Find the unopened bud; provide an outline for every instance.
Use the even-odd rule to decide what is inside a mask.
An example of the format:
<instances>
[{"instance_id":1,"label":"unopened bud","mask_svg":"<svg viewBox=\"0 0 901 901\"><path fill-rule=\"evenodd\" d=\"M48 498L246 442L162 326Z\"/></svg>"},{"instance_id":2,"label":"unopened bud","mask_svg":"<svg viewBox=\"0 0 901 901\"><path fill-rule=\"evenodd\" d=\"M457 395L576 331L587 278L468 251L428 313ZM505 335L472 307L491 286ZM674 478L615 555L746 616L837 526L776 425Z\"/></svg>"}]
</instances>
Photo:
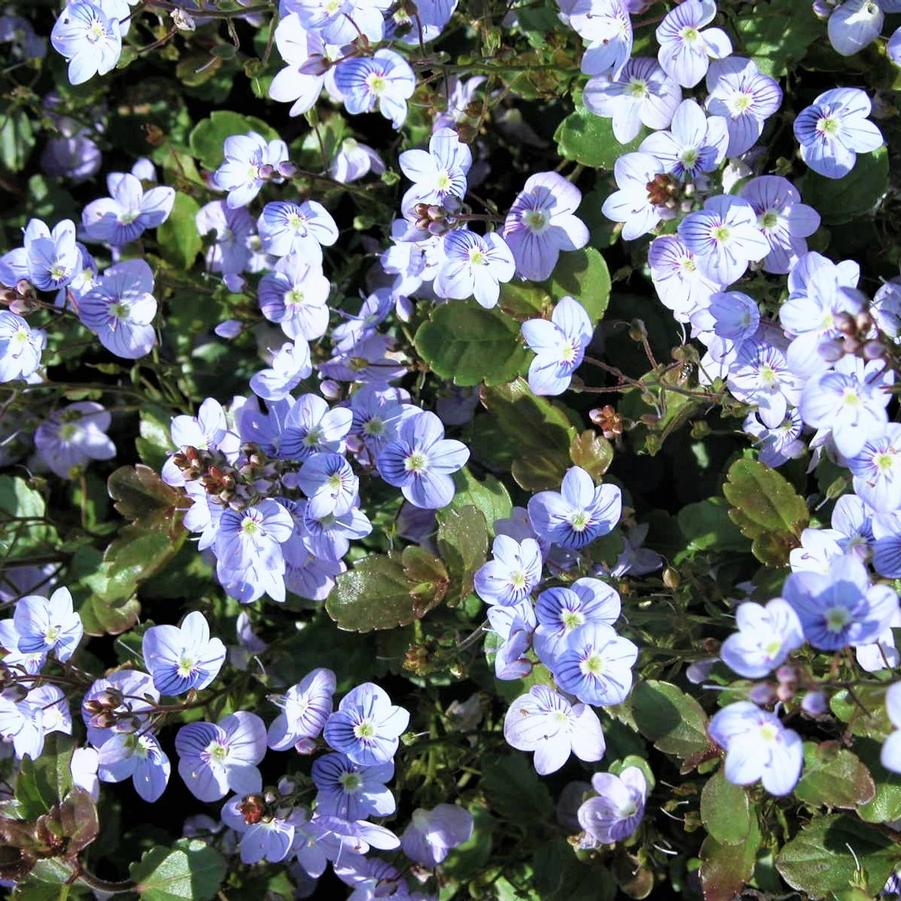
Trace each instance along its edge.
<instances>
[{"instance_id":1,"label":"unopened bud","mask_svg":"<svg viewBox=\"0 0 901 901\"><path fill-rule=\"evenodd\" d=\"M292 178L297 174L298 168L295 164L289 161L283 161L278 164L277 170L280 175L285 178Z\"/></svg>"},{"instance_id":2,"label":"unopened bud","mask_svg":"<svg viewBox=\"0 0 901 901\"><path fill-rule=\"evenodd\" d=\"M882 358L885 353L885 348L879 340L871 340L864 345L861 352L865 360L871 361Z\"/></svg>"},{"instance_id":3,"label":"unopened bud","mask_svg":"<svg viewBox=\"0 0 901 901\"><path fill-rule=\"evenodd\" d=\"M765 682L761 682L752 686L748 694L748 698L754 703L763 706L771 704L776 700L777 695L772 684Z\"/></svg>"},{"instance_id":4,"label":"unopened bud","mask_svg":"<svg viewBox=\"0 0 901 901\"><path fill-rule=\"evenodd\" d=\"M268 180L272 178L276 171L273 165L269 164L265 164L259 167L258 172L259 179Z\"/></svg>"}]
</instances>

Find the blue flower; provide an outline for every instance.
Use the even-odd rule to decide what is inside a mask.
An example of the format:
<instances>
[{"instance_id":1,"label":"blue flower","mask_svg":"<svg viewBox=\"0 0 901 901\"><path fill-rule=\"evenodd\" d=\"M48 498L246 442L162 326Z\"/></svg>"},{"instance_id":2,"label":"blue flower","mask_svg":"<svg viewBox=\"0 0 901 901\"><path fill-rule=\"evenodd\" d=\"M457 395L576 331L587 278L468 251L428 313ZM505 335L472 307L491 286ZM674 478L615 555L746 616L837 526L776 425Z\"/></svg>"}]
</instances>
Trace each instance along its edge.
<instances>
[{"instance_id":1,"label":"blue flower","mask_svg":"<svg viewBox=\"0 0 901 901\"><path fill-rule=\"evenodd\" d=\"M316 798L316 808L318 812L350 821L393 815L396 808L394 796L385 784L394 777L394 765L392 761L372 766L362 766L354 763L341 753L329 753L317 758L313 763L311 776L318 791Z\"/></svg>"},{"instance_id":2,"label":"blue flower","mask_svg":"<svg viewBox=\"0 0 901 901\"><path fill-rule=\"evenodd\" d=\"M555 307L550 320L536 319L525 322L521 327L523 338L536 355L530 365L528 379L530 389L537 395L560 395L569 387L574 372L582 363L586 349L594 333L593 325L583 306L575 298L562 297Z\"/></svg>"},{"instance_id":3,"label":"blue flower","mask_svg":"<svg viewBox=\"0 0 901 901\"><path fill-rule=\"evenodd\" d=\"M84 466L91 460L109 460L116 456L116 447L106 433L111 423L111 416L100 404L90 401L79 401L55 411L36 428L34 439L40 458L55 474L64 479L72 479L77 475L77 468Z\"/></svg>"},{"instance_id":4,"label":"blue flower","mask_svg":"<svg viewBox=\"0 0 901 901\"><path fill-rule=\"evenodd\" d=\"M613 844L629 838L636 830L643 819L648 791L647 779L639 767L625 767L618 776L611 773L596 773L592 778L592 787L597 794L581 804L577 812L578 822L593 840L600 844Z\"/></svg>"},{"instance_id":5,"label":"blue flower","mask_svg":"<svg viewBox=\"0 0 901 901\"><path fill-rule=\"evenodd\" d=\"M295 834L295 817L293 813L285 816L267 810L265 799L254 792L247 793L241 792L224 803L222 810L223 823L240 834L239 850L242 864L254 864L264 860L274 863L283 861L292 850Z\"/></svg>"},{"instance_id":6,"label":"blue flower","mask_svg":"<svg viewBox=\"0 0 901 901\"><path fill-rule=\"evenodd\" d=\"M672 218L673 211L660 203L655 191L648 191L649 184L653 187L655 180L665 172L665 163L651 152L636 152L619 155L614 165L614 176L618 190L609 195L602 206L602 213L610 220L623 223L622 236L623 240L633 240L653 231L662 219Z\"/></svg>"},{"instance_id":7,"label":"blue flower","mask_svg":"<svg viewBox=\"0 0 901 901\"><path fill-rule=\"evenodd\" d=\"M399 737L408 727L410 716L407 710L392 704L387 693L374 683L362 683L342 698L337 711L331 714L325 726L324 738L334 750L342 752L351 761L363 766L371 766L391 762L399 746Z\"/></svg>"},{"instance_id":8,"label":"blue flower","mask_svg":"<svg viewBox=\"0 0 901 901\"><path fill-rule=\"evenodd\" d=\"M882 435L888 418L886 408L892 396L885 390L893 383L893 372L886 371L881 361L866 362L854 356L848 355L838 361L833 368L809 379L805 385L799 402L799 411L806 424L818 429L829 430L833 442L838 451L847 458L859 454L867 442Z\"/></svg>"},{"instance_id":9,"label":"blue flower","mask_svg":"<svg viewBox=\"0 0 901 901\"><path fill-rule=\"evenodd\" d=\"M540 660L553 670L559 654L567 647L568 638L573 631L590 622L597 622L612 626L621 614L620 594L599 579L583 578L575 581L570 586L547 589L539 595L536 606L537 627L533 639L533 643Z\"/></svg>"},{"instance_id":10,"label":"blue flower","mask_svg":"<svg viewBox=\"0 0 901 901\"><path fill-rule=\"evenodd\" d=\"M790 793L798 781L803 761L802 741L797 733L784 727L776 715L759 708L753 703L742 701L727 706L714 715L708 727L709 736L726 751L724 775L732 784L749 785L761 779L764 788L773 795L782 796Z\"/></svg>"},{"instance_id":11,"label":"blue flower","mask_svg":"<svg viewBox=\"0 0 901 901\"><path fill-rule=\"evenodd\" d=\"M299 204L288 201L279 201L266 204L258 221L258 232L265 253L280 257L295 253L306 263L322 264L322 246L331 246L336 242L339 233L335 221L327 210L319 202L308 200Z\"/></svg>"},{"instance_id":12,"label":"blue flower","mask_svg":"<svg viewBox=\"0 0 901 901\"><path fill-rule=\"evenodd\" d=\"M400 488L405 498L415 506L426 509L437 509L448 505L453 498L455 489L452 474L464 466L469 457L469 451L460 441L444 438L444 428L439 418L431 412L423 412L406 419L398 426L396 438L387 443L379 455L377 463L379 472L388 484Z\"/></svg>"},{"instance_id":13,"label":"blue flower","mask_svg":"<svg viewBox=\"0 0 901 901\"><path fill-rule=\"evenodd\" d=\"M571 4L567 4L566 16L571 27L589 44L582 56L581 71L589 75L609 74L616 79L630 58L633 44L633 29L628 5L620 0L577 0Z\"/></svg>"},{"instance_id":14,"label":"blue flower","mask_svg":"<svg viewBox=\"0 0 901 901\"><path fill-rule=\"evenodd\" d=\"M154 277L149 265L142 260L134 259L115 264L104 272L101 280L80 298L78 306L79 319L98 336L102 345L112 353L122 358L132 360L145 356L156 345L156 333L152 323L157 312L157 303L152 293L154 289Z\"/></svg>"},{"instance_id":15,"label":"blue flower","mask_svg":"<svg viewBox=\"0 0 901 901\"><path fill-rule=\"evenodd\" d=\"M882 146L884 142L882 132L867 118L871 111L871 101L862 90L855 88L836 88L820 94L811 105L800 112L794 121L794 134L800 145L801 157L812 170L825 177L835 179L842 178L852 170L856 162L857 153L868 153Z\"/></svg>"},{"instance_id":16,"label":"blue flower","mask_svg":"<svg viewBox=\"0 0 901 901\"><path fill-rule=\"evenodd\" d=\"M229 209L245 207L256 197L265 183L270 180L277 183L281 181L277 171L280 165L289 161L288 146L281 140L267 141L257 133L251 132L245 135L232 135L224 141L224 161L212 175L212 183L215 187L228 192L226 203Z\"/></svg>"},{"instance_id":17,"label":"blue flower","mask_svg":"<svg viewBox=\"0 0 901 901\"><path fill-rule=\"evenodd\" d=\"M885 699L885 704L887 715L894 728L884 742L881 750L880 761L884 768L895 773L901 773L901 681L892 685L886 690Z\"/></svg>"},{"instance_id":18,"label":"blue flower","mask_svg":"<svg viewBox=\"0 0 901 901\"><path fill-rule=\"evenodd\" d=\"M26 280L42 291L55 291L69 285L76 277L83 266L82 251L76 243L76 232L73 220L63 220L50 230L44 222L38 219L31 219L23 233L23 247L10 251L0 258L0 283L14 288L19 280Z\"/></svg>"},{"instance_id":19,"label":"blue flower","mask_svg":"<svg viewBox=\"0 0 901 901\"><path fill-rule=\"evenodd\" d=\"M855 493L878 513L890 513L901 507L901 423L887 423L883 435L869 439L858 454L848 459L847 464L853 475L853 485Z\"/></svg>"},{"instance_id":20,"label":"blue flower","mask_svg":"<svg viewBox=\"0 0 901 901\"><path fill-rule=\"evenodd\" d=\"M483 237L465 229L455 229L446 234L443 241L443 258L434 279L433 288L438 297L453 299L466 299L473 296L482 307L491 308L496 307L500 294L500 283L510 281L515 273L515 262L509 247L497 232L488 232Z\"/></svg>"},{"instance_id":21,"label":"blue flower","mask_svg":"<svg viewBox=\"0 0 901 901\"><path fill-rule=\"evenodd\" d=\"M407 101L413 94L416 84L415 75L407 62L399 55L391 50L378 49L371 58L347 58L338 64L335 74L335 83L342 96L346 109L353 115L374 111L377 107L379 112L391 121L395 129L399 129L407 117Z\"/></svg>"},{"instance_id":22,"label":"blue flower","mask_svg":"<svg viewBox=\"0 0 901 901\"><path fill-rule=\"evenodd\" d=\"M543 281L551 277L561 252L578 250L588 244L589 234L586 224L575 215L582 201L582 194L576 186L556 172L541 172L530 176L513 203L505 221L502 234L513 255L517 273L523 278L535 281Z\"/></svg>"},{"instance_id":23,"label":"blue flower","mask_svg":"<svg viewBox=\"0 0 901 901\"><path fill-rule=\"evenodd\" d=\"M14 313L4 310L0 314L0 382L7 382L15 380L30 380L40 366L42 353L46 343L46 333L39 329L32 329L24 319Z\"/></svg>"},{"instance_id":24,"label":"blue flower","mask_svg":"<svg viewBox=\"0 0 901 901\"><path fill-rule=\"evenodd\" d=\"M224 797L229 790L244 794L261 792L262 780L257 765L266 754L266 728L261 719L253 713L239 711L224 718L216 725L207 722L191 723L181 728L175 737L175 747L179 757L178 771L190 791L201 801L214 801Z\"/></svg>"},{"instance_id":25,"label":"blue flower","mask_svg":"<svg viewBox=\"0 0 901 901\"><path fill-rule=\"evenodd\" d=\"M358 499L359 481L347 460L339 454L331 453L315 453L304 461L292 484L301 489L308 499L308 513L318 519L330 515L342 515L355 506Z\"/></svg>"},{"instance_id":26,"label":"blue flower","mask_svg":"<svg viewBox=\"0 0 901 901\"><path fill-rule=\"evenodd\" d=\"M211 638L208 624L202 613L193 610L184 618L180 626L166 625L150 627L144 634L142 645L143 658L153 678L155 687L162 695L177 696L192 689L201 690L209 686L218 674L226 655L225 646L219 638Z\"/></svg>"},{"instance_id":27,"label":"blue flower","mask_svg":"<svg viewBox=\"0 0 901 901\"><path fill-rule=\"evenodd\" d=\"M159 799L167 786L171 770L170 761L153 735L145 732L141 734L120 733L111 736L100 747L98 755L98 775L100 780L106 782L119 782L131 778L136 792L145 801L152 803Z\"/></svg>"},{"instance_id":28,"label":"blue flower","mask_svg":"<svg viewBox=\"0 0 901 901\"><path fill-rule=\"evenodd\" d=\"M27 756L33 761L41 756L44 746L44 731L40 707L30 704L27 699L15 700L0 693L0 737L5 741L11 741L16 756L20 760Z\"/></svg>"},{"instance_id":29,"label":"blue flower","mask_svg":"<svg viewBox=\"0 0 901 901\"><path fill-rule=\"evenodd\" d=\"M573 753L584 762L594 762L601 759L605 751L605 742L600 722L595 712L586 704L579 703L574 705L547 685L535 685L511 704L504 721L504 737L508 744L520 751L534 751L534 768L539 775L547 775L560 769Z\"/></svg>"},{"instance_id":30,"label":"blue flower","mask_svg":"<svg viewBox=\"0 0 901 901\"><path fill-rule=\"evenodd\" d=\"M18 637L17 650L26 654L53 654L61 661L66 661L73 655L83 635L83 626L79 615L73 609L72 596L67 588L61 587L55 590L49 599L39 595L30 595L22 598L16 603L13 620Z\"/></svg>"},{"instance_id":31,"label":"blue flower","mask_svg":"<svg viewBox=\"0 0 901 901\"><path fill-rule=\"evenodd\" d=\"M404 854L415 863L431 869L443 863L452 849L469 840L473 832L473 817L467 810L457 805L449 804L440 804L429 811L418 807L412 814L410 823L401 837L401 846Z\"/></svg>"},{"instance_id":32,"label":"blue flower","mask_svg":"<svg viewBox=\"0 0 901 901\"><path fill-rule=\"evenodd\" d=\"M899 609L898 595L887 585L871 585L865 566L856 555L845 555L831 559L827 575L811 571L791 573L783 586L783 596L794 609L802 625L805 637L810 644L819 649L832 651L873 642L886 629Z\"/></svg>"},{"instance_id":33,"label":"blue flower","mask_svg":"<svg viewBox=\"0 0 901 901\"><path fill-rule=\"evenodd\" d=\"M732 53L731 41L721 28L706 28L716 15L716 5L714 0L685 0L668 12L656 30L656 37L659 44L658 60L662 68L683 87L695 87L707 73L710 59L723 59Z\"/></svg>"},{"instance_id":34,"label":"blue flower","mask_svg":"<svg viewBox=\"0 0 901 901\"><path fill-rule=\"evenodd\" d=\"M495 605L489 608L487 615L491 630L499 640L495 645L495 675L499 680L506 681L524 678L532 671L533 662L526 657L536 625L534 606L529 598L511 605Z\"/></svg>"},{"instance_id":35,"label":"blue flower","mask_svg":"<svg viewBox=\"0 0 901 901\"><path fill-rule=\"evenodd\" d=\"M642 124L656 130L668 127L682 98L681 87L652 58L632 57L617 75L599 75L588 80L584 90L583 101L588 110L599 116L612 119L612 129L617 141L623 144L630 143L638 134Z\"/></svg>"},{"instance_id":36,"label":"blue flower","mask_svg":"<svg viewBox=\"0 0 901 901\"><path fill-rule=\"evenodd\" d=\"M691 213L679 224L678 233L686 248L694 253L699 267L705 276L717 283L728 286L739 279L745 272L750 262L762 260L770 254L770 245L758 227L756 214L748 201L729 195L720 195L707 199L703 210Z\"/></svg>"},{"instance_id":37,"label":"blue flower","mask_svg":"<svg viewBox=\"0 0 901 901\"><path fill-rule=\"evenodd\" d=\"M694 181L701 175L717 168L723 161L728 143L728 131L725 119L718 116L707 117L695 100L686 99L676 108L669 131L655 132L644 139L639 147L640 152L652 154L664 164L664 171L672 174L681 181ZM675 12L694 0L685 0L682 6L676 8Z\"/></svg>"},{"instance_id":38,"label":"blue flower","mask_svg":"<svg viewBox=\"0 0 901 901\"><path fill-rule=\"evenodd\" d=\"M111 173L107 180L108 189L111 196L91 202L82 211L82 224L87 238L117 247L127 244L138 239L146 229L157 227L167 220L172 210L176 193L172 187L153 187L145 192L140 180L132 173Z\"/></svg>"},{"instance_id":39,"label":"blue flower","mask_svg":"<svg viewBox=\"0 0 901 901\"><path fill-rule=\"evenodd\" d=\"M149 717L159 699L159 695L150 676L142 672L131 670L123 670L94 681L82 700L82 717L85 723L89 742L96 747L101 747L114 733L132 733L149 731Z\"/></svg>"},{"instance_id":40,"label":"blue flower","mask_svg":"<svg viewBox=\"0 0 901 901\"><path fill-rule=\"evenodd\" d=\"M273 268L262 277L258 289L260 308L266 319L279 324L285 334L290 338L301 338L312 341L322 337L328 329L329 313L327 303L331 287L320 266L308 260L300 253L291 253L279 260Z\"/></svg>"},{"instance_id":41,"label":"blue flower","mask_svg":"<svg viewBox=\"0 0 901 901\"><path fill-rule=\"evenodd\" d=\"M535 539L527 538L519 542L505 535L499 535L493 541L492 550L493 558L479 568L474 577L474 590L486 604L512 605L528 597L540 582L542 571L542 554Z\"/></svg>"},{"instance_id":42,"label":"blue flower","mask_svg":"<svg viewBox=\"0 0 901 901\"><path fill-rule=\"evenodd\" d=\"M282 695L270 695L269 699L283 710L269 726L267 738L269 748L280 751L293 747L299 751L306 750L319 735L332 711L332 699L336 686L335 673L325 668L317 668L308 673L300 682L292 686Z\"/></svg>"},{"instance_id":43,"label":"blue flower","mask_svg":"<svg viewBox=\"0 0 901 901\"><path fill-rule=\"evenodd\" d=\"M118 19L108 17L99 4L80 1L66 5L54 25L51 34L51 44L68 62L68 76L71 84L76 85L86 82L95 74L105 75L116 66L122 51L122 41Z\"/></svg>"},{"instance_id":44,"label":"blue flower","mask_svg":"<svg viewBox=\"0 0 901 901\"><path fill-rule=\"evenodd\" d=\"M561 492L545 491L535 494L528 503L528 513L532 526L540 538L565 548L578 549L611 532L621 518L622 502L620 489L611 483L596 487L590 475L581 467L570 467L563 479Z\"/></svg>"},{"instance_id":45,"label":"blue flower","mask_svg":"<svg viewBox=\"0 0 901 901\"><path fill-rule=\"evenodd\" d=\"M405 213L420 203L440 205L447 209L459 208L467 190L467 174L472 164L472 155L469 147L460 141L456 132L448 127L434 132L430 138L428 151L417 149L409 150L399 154L398 163L405 176L413 182L402 199L401 208Z\"/></svg>"},{"instance_id":46,"label":"blue flower","mask_svg":"<svg viewBox=\"0 0 901 901\"><path fill-rule=\"evenodd\" d=\"M330 65L329 50L326 46L320 34L305 29L296 11L281 16L275 31L275 42L285 66L273 77L269 90L269 96L279 102L292 103L288 116L298 116L310 110L319 99Z\"/></svg>"},{"instance_id":47,"label":"blue flower","mask_svg":"<svg viewBox=\"0 0 901 901\"><path fill-rule=\"evenodd\" d=\"M759 678L767 675L782 663L790 652L803 645L804 637L801 624L793 607L782 598L775 598L764 606L749 602L740 604L736 611L736 624L739 631L728 637L721 647L720 655L725 663L738 674L750 678Z\"/></svg>"},{"instance_id":48,"label":"blue flower","mask_svg":"<svg viewBox=\"0 0 901 901\"><path fill-rule=\"evenodd\" d=\"M569 634L565 647L557 656L553 672L556 681L561 690L573 695L584 703L599 706L610 706L622 703L630 693L632 682L632 668L638 656L638 648L629 640L617 635L610 626L602 622L589 622Z\"/></svg>"},{"instance_id":49,"label":"blue flower","mask_svg":"<svg viewBox=\"0 0 901 901\"><path fill-rule=\"evenodd\" d=\"M814 234L820 225L820 216L813 208L802 203L800 193L788 180L779 176L763 176L748 180L741 188L740 195L750 203L758 218L758 227L770 245L770 252L764 261L763 267L766 272L781 274L788 273L800 257L807 252L807 244L804 239Z\"/></svg>"},{"instance_id":50,"label":"blue flower","mask_svg":"<svg viewBox=\"0 0 901 901\"><path fill-rule=\"evenodd\" d=\"M708 113L726 118L729 135L727 156L734 157L744 153L752 147L761 136L765 122L772 117L781 105L783 94L776 80L760 72L756 64L751 60L737 57L731 57L712 62L707 74L706 83L708 91L706 106Z\"/></svg>"}]
</instances>

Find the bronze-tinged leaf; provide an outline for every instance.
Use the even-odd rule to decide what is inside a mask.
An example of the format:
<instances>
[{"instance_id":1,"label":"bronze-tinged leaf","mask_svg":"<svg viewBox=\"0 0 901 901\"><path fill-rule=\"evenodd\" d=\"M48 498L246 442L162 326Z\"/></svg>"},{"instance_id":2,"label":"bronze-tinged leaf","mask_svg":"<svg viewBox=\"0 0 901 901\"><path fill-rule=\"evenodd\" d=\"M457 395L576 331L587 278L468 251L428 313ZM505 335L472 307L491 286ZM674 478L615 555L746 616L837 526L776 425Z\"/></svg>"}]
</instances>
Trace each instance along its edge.
<instances>
[{"instance_id":1,"label":"bronze-tinged leaf","mask_svg":"<svg viewBox=\"0 0 901 901\"><path fill-rule=\"evenodd\" d=\"M191 505L185 495L165 483L153 469L142 463L135 466L123 466L114 471L108 479L107 489L117 511L134 524L143 529L165 532L174 536L181 530L181 511Z\"/></svg>"}]
</instances>

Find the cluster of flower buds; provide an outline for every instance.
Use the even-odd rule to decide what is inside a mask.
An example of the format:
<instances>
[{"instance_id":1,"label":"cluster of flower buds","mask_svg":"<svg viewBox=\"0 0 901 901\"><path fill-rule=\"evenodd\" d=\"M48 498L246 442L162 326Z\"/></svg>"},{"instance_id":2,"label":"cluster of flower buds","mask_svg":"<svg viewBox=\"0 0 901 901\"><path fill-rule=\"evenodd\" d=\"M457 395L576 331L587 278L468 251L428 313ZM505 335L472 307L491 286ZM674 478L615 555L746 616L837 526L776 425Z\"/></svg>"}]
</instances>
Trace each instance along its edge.
<instances>
[{"instance_id":1,"label":"cluster of flower buds","mask_svg":"<svg viewBox=\"0 0 901 901\"><path fill-rule=\"evenodd\" d=\"M589 418L600 430L604 438L611 440L619 437L623 434L624 426L623 419L613 406L608 404L600 408L595 408L589 411Z\"/></svg>"},{"instance_id":2,"label":"cluster of flower buds","mask_svg":"<svg viewBox=\"0 0 901 901\"><path fill-rule=\"evenodd\" d=\"M834 362L846 355L858 356L868 361L882 358L885 353L885 347L877 336L874 320L868 311L863 310L855 315L845 312L835 315L835 326L839 334L830 340L821 350L822 355L829 361Z\"/></svg>"},{"instance_id":3,"label":"cluster of flower buds","mask_svg":"<svg viewBox=\"0 0 901 901\"><path fill-rule=\"evenodd\" d=\"M24 316L37 309L41 305L34 286L25 279L20 279L13 288L0 287L0 303L9 308L11 312Z\"/></svg>"},{"instance_id":4,"label":"cluster of flower buds","mask_svg":"<svg viewBox=\"0 0 901 901\"><path fill-rule=\"evenodd\" d=\"M432 235L441 235L447 232L452 226L449 212L443 206L436 204L417 203L413 208L416 228L428 232Z\"/></svg>"}]
</instances>

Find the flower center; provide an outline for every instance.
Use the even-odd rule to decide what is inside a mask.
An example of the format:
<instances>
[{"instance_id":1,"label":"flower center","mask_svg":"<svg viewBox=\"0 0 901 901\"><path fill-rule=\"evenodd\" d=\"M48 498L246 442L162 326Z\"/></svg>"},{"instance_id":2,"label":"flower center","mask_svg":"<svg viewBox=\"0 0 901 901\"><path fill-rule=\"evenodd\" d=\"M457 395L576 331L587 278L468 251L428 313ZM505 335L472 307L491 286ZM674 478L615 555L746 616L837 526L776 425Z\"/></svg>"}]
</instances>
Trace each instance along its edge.
<instances>
[{"instance_id":1,"label":"flower center","mask_svg":"<svg viewBox=\"0 0 901 901\"><path fill-rule=\"evenodd\" d=\"M224 764L228 757L228 746L214 739L206 748L206 754L210 760L220 764Z\"/></svg>"},{"instance_id":2,"label":"flower center","mask_svg":"<svg viewBox=\"0 0 901 901\"><path fill-rule=\"evenodd\" d=\"M593 653L581 661L580 665L580 669L583 675L598 677L604 672L604 661L597 653Z\"/></svg>"},{"instance_id":3,"label":"flower center","mask_svg":"<svg viewBox=\"0 0 901 901\"><path fill-rule=\"evenodd\" d=\"M541 232L547 225L547 217L544 212L537 210L530 210L525 213L522 218L525 225L533 232Z\"/></svg>"},{"instance_id":4,"label":"flower center","mask_svg":"<svg viewBox=\"0 0 901 901\"><path fill-rule=\"evenodd\" d=\"M743 114L752 106L753 98L751 94L744 92L740 92L733 96L730 103L732 115L737 116Z\"/></svg>"},{"instance_id":5,"label":"flower center","mask_svg":"<svg viewBox=\"0 0 901 901\"><path fill-rule=\"evenodd\" d=\"M731 231L727 225L720 225L714 227L711 231L711 237L719 243L725 243L730 239Z\"/></svg>"},{"instance_id":6,"label":"flower center","mask_svg":"<svg viewBox=\"0 0 901 901\"><path fill-rule=\"evenodd\" d=\"M184 654L179 660L177 672L179 676L183 678L189 677L192 673L196 664L196 661Z\"/></svg>"},{"instance_id":7,"label":"flower center","mask_svg":"<svg viewBox=\"0 0 901 901\"><path fill-rule=\"evenodd\" d=\"M764 229L770 230L776 227L779 222L779 216L777 212L770 210L762 215L759 220L759 225Z\"/></svg>"},{"instance_id":8,"label":"flower center","mask_svg":"<svg viewBox=\"0 0 901 901\"><path fill-rule=\"evenodd\" d=\"M647 82L641 79L633 78L630 81L626 89L626 94L631 97L637 99L644 99L650 96L648 88Z\"/></svg>"},{"instance_id":9,"label":"flower center","mask_svg":"<svg viewBox=\"0 0 901 901\"><path fill-rule=\"evenodd\" d=\"M851 619L850 612L845 607L833 607L826 611L825 615L826 627L831 632L839 633L847 626Z\"/></svg>"},{"instance_id":10,"label":"flower center","mask_svg":"<svg viewBox=\"0 0 901 901\"><path fill-rule=\"evenodd\" d=\"M487 261L484 252L478 248L472 248L469 252L470 265L487 265Z\"/></svg>"},{"instance_id":11,"label":"flower center","mask_svg":"<svg viewBox=\"0 0 901 901\"><path fill-rule=\"evenodd\" d=\"M425 471L428 461L427 457L423 452L415 451L409 454L405 459L404 463L406 472L419 473Z\"/></svg>"},{"instance_id":12,"label":"flower center","mask_svg":"<svg viewBox=\"0 0 901 901\"><path fill-rule=\"evenodd\" d=\"M376 733L374 725L369 720L365 720L354 726L354 734L357 739L369 740L374 738Z\"/></svg>"},{"instance_id":13,"label":"flower center","mask_svg":"<svg viewBox=\"0 0 901 901\"><path fill-rule=\"evenodd\" d=\"M362 781L359 775L353 772L346 772L339 777L339 781L345 791L346 792L352 794L358 792L362 785Z\"/></svg>"},{"instance_id":14,"label":"flower center","mask_svg":"<svg viewBox=\"0 0 901 901\"><path fill-rule=\"evenodd\" d=\"M377 96L380 96L385 90L387 86L387 82L383 75L377 73L373 73L366 77L366 83L371 92Z\"/></svg>"},{"instance_id":15,"label":"flower center","mask_svg":"<svg viewBox=\"0 0 901 901\"><path fill-rule=\"evenodd\" d=\"M586 529L590 521L589 514L584 510L580 510L571 514L569 520L571 528L577 532L581 532Z\"/></svg>"},{"instance_id":16,"label":"flower center","mask_svg":"<svg viewBox=\"0 0 901 901\"><path fill-rule=\"evenodd\" d=\"M285 299L287 304L294 307L302 305L304 301L304 293L300 289L294 288L287 292Z\"/></svg>"},{"instance_id":17,"label":"flower center","mask_svg":"<svg viewBox=\"0 0 901 901\"><path fill-rule=\"evenodd\" d=\"M837 135L841 127L840 122L835 116L823 116L817 121L816 130L823 136L833 137Z\"/></svg>"},{"instance_id":18,"label":"flower center","mask_svg":"<svg viewBox=\"0 0 901 901\"><path fill-rule=\"evenodd\" d=\"M568 632L584 624L585 618L581 612L577 611L566 611L561 615L561 620Z\"/></svg>"}]
</instances>

